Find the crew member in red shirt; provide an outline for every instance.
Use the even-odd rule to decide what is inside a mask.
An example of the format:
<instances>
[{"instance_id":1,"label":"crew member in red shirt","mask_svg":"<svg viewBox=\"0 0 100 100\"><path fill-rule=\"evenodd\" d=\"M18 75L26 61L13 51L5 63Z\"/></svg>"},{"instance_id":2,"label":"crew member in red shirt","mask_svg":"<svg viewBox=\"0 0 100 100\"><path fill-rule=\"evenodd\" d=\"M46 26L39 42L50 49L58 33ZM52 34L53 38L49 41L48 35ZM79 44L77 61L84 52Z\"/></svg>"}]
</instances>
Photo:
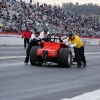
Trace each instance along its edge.
<instances>
[{"instance_id":1,"label":"crew member in red shirt","mask_svg":"<svg viewBox=\"0 0 100 100\"><path fill-rule=\"evenodd\" d=\"M24 37L24 48L26 48L26 44L30 43L29 42L29 40L31 37L32 31L31 33L27 27L26 30L22 32L22 40Z\"/></svg>"}]
</instances>

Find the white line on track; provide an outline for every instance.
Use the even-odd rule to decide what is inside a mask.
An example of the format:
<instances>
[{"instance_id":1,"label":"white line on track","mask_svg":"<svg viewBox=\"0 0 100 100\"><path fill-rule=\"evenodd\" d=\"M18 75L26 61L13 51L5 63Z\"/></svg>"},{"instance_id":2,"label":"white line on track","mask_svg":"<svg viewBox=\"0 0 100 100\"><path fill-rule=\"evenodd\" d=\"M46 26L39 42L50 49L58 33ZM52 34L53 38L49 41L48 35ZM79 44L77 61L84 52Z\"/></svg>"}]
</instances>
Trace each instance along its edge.
<instances>
[{"instance_id":1,"label":"white line on track","mask_svg":"<svg viewBox=\"0 0 100 100\"><path fill-rule=\"evenodd\" d=\"M25 56L2 56L4 57L0 57L0 59L3 59L1 60L5 59L9 59L20 58L25 58Z\"/></svg>"},{"instance_id":2,"label":"white line on track","mask_svg":"<svg viewBox=\"0 0 100 100\"><path fill-rule=\"evenodd\" d=\"M16 63L4 64L0 64L0 68L4 67L8 67L9 66L11 67L16 66L20 66L18 65L22 66L20 65L25 65L24 62L20 62L22 63Z\"/></svg>"},{"instance_id":3,"label":"white line on track","mask_svg":"<svg viewBox=\"0 0 100 100\"><path fill-rule=\"evenodd\" d=\"M2 59L3 60L4 59L8 59L21 58L25 58L25 56L19 56L21 55L17 56L4 56L0 57L0 61ZM100 54L100 52L89 52L85 53L86 55L93 54Z\"/></svg>"},{"instance_id":4,"label":"white line on track","mask_svg":"<svg viewBox=\"0 0 100 100\"><path fill-rule=\"evenodd\" d=\"M84 53L88 55L89 54L100 54L100 52L86 52L88 53Z\"/></svg>"},{"instance_id":5,"label":"white line on track","mask_svg":"<svg viewBox=\"0 0 100 100\"><path fill-rule=\"evenodd\" d=\"M63 100L100 100L100 89L98 90L96 90L91 92L85 93L81 95L71 98L67 99L69 98L60 99Z\"/></svg>"}]
</instances>

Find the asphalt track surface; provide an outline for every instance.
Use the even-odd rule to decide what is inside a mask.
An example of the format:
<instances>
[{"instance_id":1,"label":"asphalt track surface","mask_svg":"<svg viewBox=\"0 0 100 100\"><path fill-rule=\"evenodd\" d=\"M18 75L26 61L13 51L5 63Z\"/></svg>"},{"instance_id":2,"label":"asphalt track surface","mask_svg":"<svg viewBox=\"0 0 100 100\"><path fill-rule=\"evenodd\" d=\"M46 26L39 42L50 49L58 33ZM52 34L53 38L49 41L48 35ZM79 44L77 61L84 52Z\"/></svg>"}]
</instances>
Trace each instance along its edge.
<instances>
[{"instance_id":1,"label":"asphalt track surface","mask_svg":"<svg viewBox=\"0 0 100 100\"><path fill-rule=\"evenodd\" d=\"M85 68L77 68L75 63L70 67L72 68L63 68L59 66L55 65L44 65L40 67L41 66L31 66L30 63L28 65L24 64L25 48L24 50L23 46L0 46L0 100L62 100L63 98L67 98L66 100L82 94L86 93L100 89L100 46L85 46L85 53L87 61L87 67ZM88 100L90 100L89 97Z\"/></svg>"}]
</instances>

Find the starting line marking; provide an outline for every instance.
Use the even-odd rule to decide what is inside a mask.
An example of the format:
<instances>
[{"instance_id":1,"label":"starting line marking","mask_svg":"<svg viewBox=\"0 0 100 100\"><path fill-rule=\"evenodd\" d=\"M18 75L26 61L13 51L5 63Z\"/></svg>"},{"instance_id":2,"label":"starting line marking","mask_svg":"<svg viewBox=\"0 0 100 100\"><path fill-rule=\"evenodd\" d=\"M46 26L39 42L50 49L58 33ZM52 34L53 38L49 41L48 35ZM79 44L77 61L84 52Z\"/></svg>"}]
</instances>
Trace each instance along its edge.
<instances>
[{"instance_id":1,"label":"starting line marking","mask_svg":"<svg viewBox=\"0 0 100 100\"><path fill-rule=\"evenodd\" d=\"M91 92L85 93L81 95L71 98L67 99L69 98L60 99L63 100L100 100L100 89L98 90L96 90Z\"/></svg>"}]
</instances>

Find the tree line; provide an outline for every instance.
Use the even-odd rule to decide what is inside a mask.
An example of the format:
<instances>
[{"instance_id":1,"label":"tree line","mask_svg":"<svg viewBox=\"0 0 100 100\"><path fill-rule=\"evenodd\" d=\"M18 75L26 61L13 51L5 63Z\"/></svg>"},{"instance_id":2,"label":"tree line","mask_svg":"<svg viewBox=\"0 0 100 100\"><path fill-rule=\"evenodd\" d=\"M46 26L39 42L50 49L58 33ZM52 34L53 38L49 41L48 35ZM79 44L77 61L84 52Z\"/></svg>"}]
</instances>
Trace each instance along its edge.
<instances>
[{"instance_id":1,"label":"tree line","mask_svg":"<svg viewBox=\"0 0 100 100\"><path fill-rule=\"evenodd\" d=\"M70 3L63 3L63 6L62 6L65 10L70 11L74 13L85 15L89 16L91 14L96 14L100 15L100 6L97 4L89 3L83 4L79 4L79 2L76 2L74 5L71 1Z\"/></svg>"}]
</instances>

